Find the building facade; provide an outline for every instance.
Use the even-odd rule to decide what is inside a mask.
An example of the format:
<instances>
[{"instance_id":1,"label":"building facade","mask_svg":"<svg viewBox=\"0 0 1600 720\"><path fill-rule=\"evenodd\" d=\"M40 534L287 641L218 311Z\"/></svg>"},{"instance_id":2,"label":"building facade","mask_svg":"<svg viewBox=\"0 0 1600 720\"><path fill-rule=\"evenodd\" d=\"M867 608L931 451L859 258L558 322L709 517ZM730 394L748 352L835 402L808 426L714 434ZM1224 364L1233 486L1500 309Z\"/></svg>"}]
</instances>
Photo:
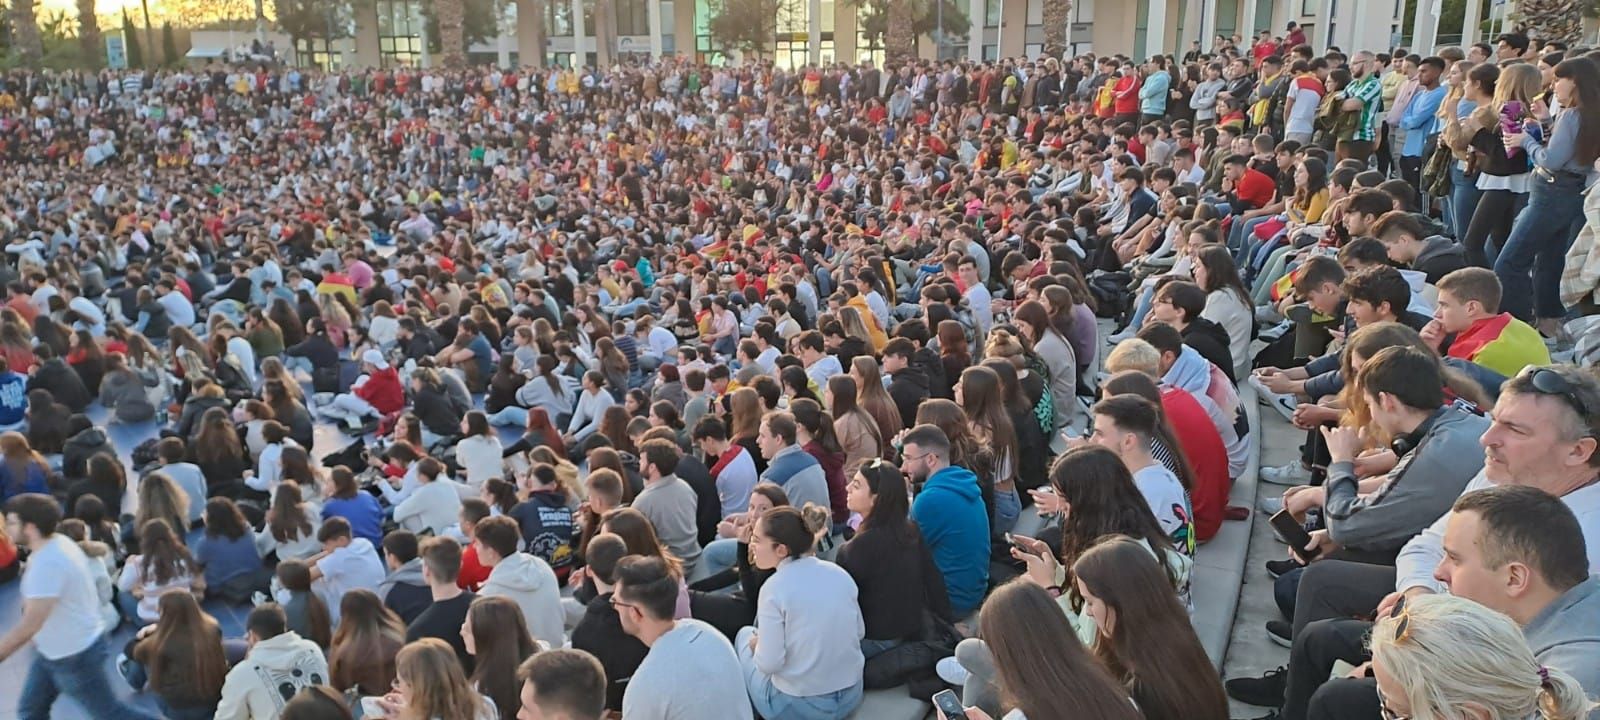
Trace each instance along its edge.
<instances>
[{"instance_id":1,"label":"building facade","mask_svg":"<svg viewBox=\"0 0 1600 720\"><path fill-rule=\"evenodd\" d=\"M1122 54L1141 59L1160 52L1182 56L1194 40L1210 51L1217 36L1238 37L1246 46L1263 29L1282 37L1291 21L1303 27L1314 49L1388 49L1399 42L1405 0L1074 0L1067 36L1070 53ZM500 35L469 47L471 60L509 66L532 64L534 16L542 4L548 65L595 65L600 60L591 3L580 0L501 0ZM872 60L881 66L884 56L881 44L861 31L857 4L849 0L783 0L769 54L778 67ZM712 63L728 60L711 38L707 24L712 12L709 0L613 0L615 37L611 57L643 59L677 55ZM1043 50L1043 0L954 0L964 4L971 28L967 36L938 41L926 35L918 40L922 57L982 60L1021 56L1035 57ZM336 61L347 67L429 66L431 60L423 36L422 0L380 0L356 4L352 50ZM1431 49L1441 37L1453 42L1477 40L1475 22L1460 30L1437 27L1437 0L1422 0L1416 9L1419 32L1407 45ZM1473 11L1494 0L1469 0L1468 17L1479 16Z\"/></svg>"}]
</instances>

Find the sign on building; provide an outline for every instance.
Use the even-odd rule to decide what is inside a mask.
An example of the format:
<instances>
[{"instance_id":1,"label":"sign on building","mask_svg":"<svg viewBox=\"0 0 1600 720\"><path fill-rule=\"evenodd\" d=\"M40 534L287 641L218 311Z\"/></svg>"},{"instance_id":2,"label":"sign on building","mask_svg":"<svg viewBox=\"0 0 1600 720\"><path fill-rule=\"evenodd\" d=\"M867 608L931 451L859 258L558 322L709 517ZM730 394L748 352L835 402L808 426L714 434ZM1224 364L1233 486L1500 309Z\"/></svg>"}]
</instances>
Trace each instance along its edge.
<instances>
[{"instance_id":1,"label":"sign on building","mask_svg":"<svg viewBox=\"0 0 1600 720\"><path fill-rule=\"evenodd\" d=\"M108 66L113 69L124 69L128 68L126 43L121 31L108 33L105 37Z\"/></svg>"}]
</instances>

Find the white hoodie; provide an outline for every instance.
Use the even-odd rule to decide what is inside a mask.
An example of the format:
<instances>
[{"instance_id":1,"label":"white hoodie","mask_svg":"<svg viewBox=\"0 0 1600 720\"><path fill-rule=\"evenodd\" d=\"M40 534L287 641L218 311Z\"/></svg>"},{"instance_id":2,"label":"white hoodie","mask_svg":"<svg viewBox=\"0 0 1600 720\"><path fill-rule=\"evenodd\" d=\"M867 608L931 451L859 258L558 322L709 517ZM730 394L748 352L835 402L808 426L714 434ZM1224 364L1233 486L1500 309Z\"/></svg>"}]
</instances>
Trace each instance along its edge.
<instances>
[{"instance_id":1,"label":"white hoodie","mask_svg":"<svg viewBox=\"0 0 1600 720\"><path fill-rule=\"evenodd\" d=\"M327 663L322 651L314 642L304 639L291 631L256 643L245 659L231 669L226 677L214 720L276 720L289 699L307 686L328 684L330 678Z\"/></svg>"},{"instance_id":2,"label":"white hoodie","mask_svg":"<svg viewBox=\"0 0 1600 720\"><path fill-rule=\"evenodd\" d=\"M547 643L549 647L558 648L564 645L564 615L562 610L559 583L552 569L543 559L523 552L518 552L501 560L493 569L479 593L483 596L505 596L516 602L524 615L530 633L535 640Z\"/></svg>"}]
</instances>

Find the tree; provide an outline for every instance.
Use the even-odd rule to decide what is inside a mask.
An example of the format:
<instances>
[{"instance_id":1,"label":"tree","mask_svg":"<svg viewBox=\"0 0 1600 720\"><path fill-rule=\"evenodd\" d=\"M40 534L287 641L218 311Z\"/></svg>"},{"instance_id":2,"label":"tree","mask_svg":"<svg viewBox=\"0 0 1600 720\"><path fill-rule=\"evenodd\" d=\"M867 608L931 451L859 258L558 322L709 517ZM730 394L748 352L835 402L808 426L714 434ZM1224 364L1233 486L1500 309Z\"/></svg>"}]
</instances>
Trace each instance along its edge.
<instances>
[{"instance_id":1,"label":"tree","mask_svg":"<svg viewBox=\"0 0 1600 720\"><path fill-rule=\"evenodd\" d=\"M495 0L432 0L423 6L427 31L427 40L430 51L438 53L441 64L447 67L457 67L465 64L467 46L494 37L499 33L498 12ZM451 16L443 19L454 24L453 39L446 43L440 15ZM454 48L455 58L451 57L450 48Z\"/></svg>"},{"instance_id":2,"label":"tree","mask_svg":"<svg viewBox=\"0 0 1600 720\"><path fill-rule=\"evenodd\" d=\"M778 16L783 10L783 0L711 0L708 30L713 41L724 48L747 53L760 54L766 52L775 40Z\"/></svg>"},{"instance_id":3,"label":"tree","mask_svg":"<svg viewBox=\"0 0 1600 720\"><path fill-rule=\"evenodd\" d=\"M24 65L32 67L39 64L43 55L43 49L36 11L35 0L12 0L10 14L13 25L13 34L20 60Z\"/></svg>"},{"instance_id":4,"label":"tree","mask_svg":"<svg viewBox=\"0 0 1600 720\"><path fill-rule=\"evenodd\" d=\"M887 59L892 62L914 57L916 53L916 42L917 34L914 29L915 20L922 3L917 0L886 0L886 18L885 47Z\"/></svg>"},{"instance_id":5,"label":"tree","mask_svg":"<svg viewBox=\"0 0 1600 720\"><path fill-rule=\"evenodd\" d=\"M280 29L291 38L298 54L312 51L319 40L327 53L331 55L332 41L348 36L348 14L350 10L348 4L323 0L275 0L275 12Z\"/></svg>"},{"instance_id":6,"label":"tree","mask_svg":"<svg viewBox=\"0 0 1600 720\"><path fill-rule=\"evenodd\" d=\"M78 24L78 39L84 55L88 62L94 67L101 67L104 62L103 52L104 44L97 17L95 13L95 0L77 0Z\"/></svg>"},{"instance_id":7,"label":"tree","mask_svg":"<svg viewBox=\"0 0 1600 720\"><path fill-rule=\"evenodd\" d=\"M465 0L434 0L433 4L439 29L441 51L440 63L446 68L457 68L465 65L466 42L464 32Z\"/></svg>"},{"instance_id":8,"label":"tree","mask_svg":"<svg viewBox=\"0 0 1600 720\"><path fill-rule=\"evenodd\" d=\"M913 55L915 38L934 34L942 20L944 37L957 37L965 35L970 30L970 22L966 16L964 3L960 5L949 0L942 0L944 5L942 15L935 4L926 0L920 0L914 3L911 28L912 50ZM883 47L890 58L895 57L895 50L888 41L890 17L888 3L902 0L863 0L858 7L858 21L861 32L869 48Z\"/></svg>"},{"instance_id":9,"label":"tree","mask_svg":"<svg viewBox=\"0 0 1600 720\"><path fill-rule=\"evenodd\" d=\"M178 64L181 59L178 50L172 26L170 22L164 22L162 28L162 43L163 65L168 66L173 66Z\"/></svg>"},{"instance_id":10,"label":"tree","mask_svg":"<svg viewBox=\"0 0 1600 720\"><path fill-rule=\"evenodd\" d=\"M1582 35L1583 13L1593 4L1580 0L1518 0L1515 17L1519 28L1529 36L1541 42L1561 42L1570 46L1578 44Z\"/></svg>"},{"instance_id":11,"label":"tree","mask_svg":"<svg viewBox=\"0 0 1600 720\"><path fill-rule=\"evenodd\" d=\"M129 68L143 68L144 62L142 47L139 41L137 33L130 17L124 12L122 18L122 31L124 38L127 63Z\"/></svg>"},{"instance_id":12,"label":"tree","mask_svg":"<svg viewBox=\"0 0 1600 720\"><path fill-rule=\"evenodd\" d=\"M1043 32L1043 54L1048 57L1062 57L1067 49L1067 36L1070 23L1070 13L1072 6L1071 0L1043 0L1042 12ZM1249 3L1256 0L1244 0Z\"/></svg>"}]
</instances>

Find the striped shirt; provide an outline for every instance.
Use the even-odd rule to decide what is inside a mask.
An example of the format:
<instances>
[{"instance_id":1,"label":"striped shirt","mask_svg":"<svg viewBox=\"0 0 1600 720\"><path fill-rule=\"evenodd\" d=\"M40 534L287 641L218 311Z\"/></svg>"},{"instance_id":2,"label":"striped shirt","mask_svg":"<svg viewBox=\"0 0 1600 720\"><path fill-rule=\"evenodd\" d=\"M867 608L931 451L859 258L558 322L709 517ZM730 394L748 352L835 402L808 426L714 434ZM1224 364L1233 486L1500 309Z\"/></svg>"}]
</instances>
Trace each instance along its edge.
<instances>
[{"instance_id":1,"label":"striped shirt","mask_svg":"<svg viewBox=\"0 0 1600 720\"><path fill-rule=\"evenodd\" d=\"M1381 105L1382 85L1377 75L1369 74L1363 78L1355 81L1345 90L1346 97L1361 100L1363 104L1359 123L1352 137L1352 141L1374 141L1377 135L1376 120Z\"/></svg>"}]
</instances>

